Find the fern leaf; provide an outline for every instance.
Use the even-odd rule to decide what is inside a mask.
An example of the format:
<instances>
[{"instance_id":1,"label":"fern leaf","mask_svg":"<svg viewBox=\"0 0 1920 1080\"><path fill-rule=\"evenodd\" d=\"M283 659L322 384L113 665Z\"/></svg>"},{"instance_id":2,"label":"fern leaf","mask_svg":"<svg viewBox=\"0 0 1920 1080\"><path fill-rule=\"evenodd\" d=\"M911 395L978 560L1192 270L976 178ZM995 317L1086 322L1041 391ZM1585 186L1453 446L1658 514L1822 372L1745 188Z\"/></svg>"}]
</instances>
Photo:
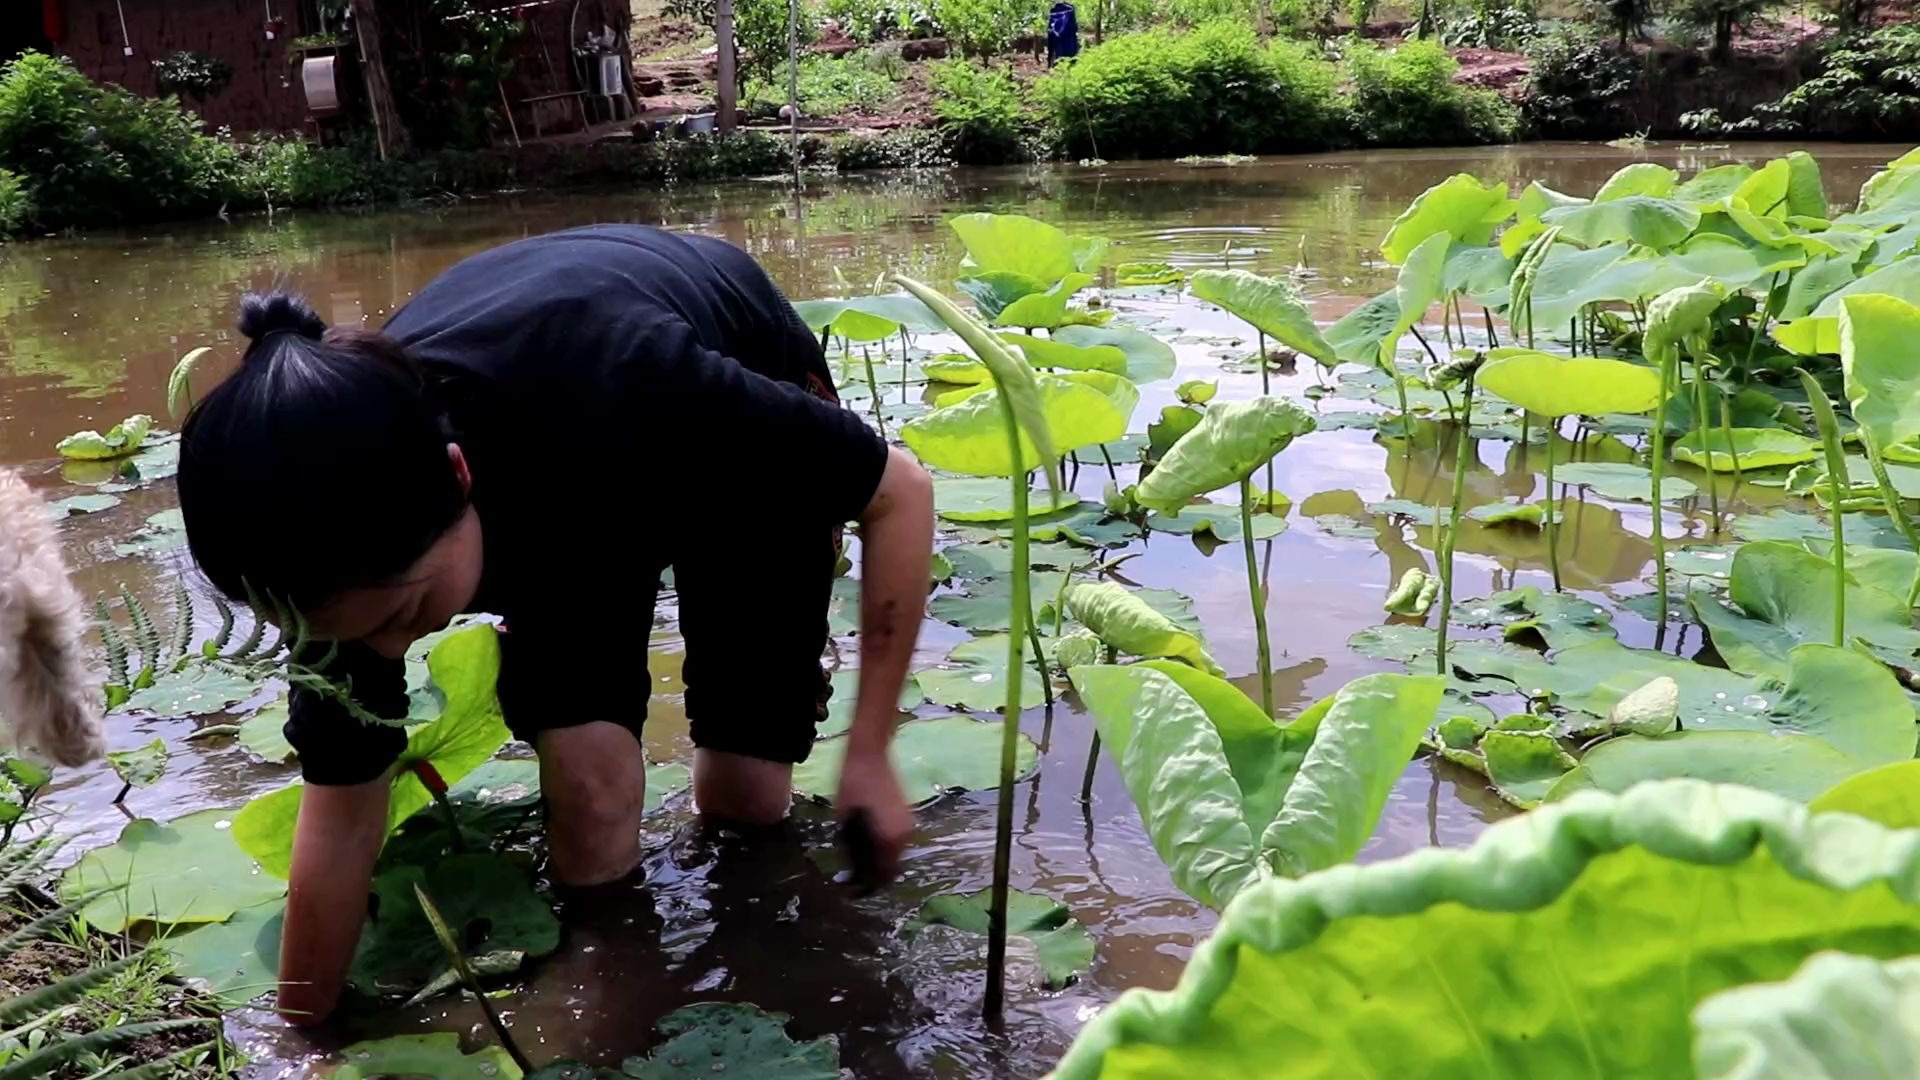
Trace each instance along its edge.
<instances>
[{"instance_id":1,"label":"fern leaf","mask_svg":"<svg viewBox=\"0 0 1920 1080\"><path fill-rule=\"evenodd\" d=\"M125 643L113 621L107 602L103 598L96 600L95 614L108 668L109 682L124 687L129 681L128 653Z\"/></svg>"},{"instance_id":2,"label":"fern leaf","mask_svg":"<svg viewBox=\"0 0 1920 1080\"><path fill-rule=\"evenodd\" d=\"M0 848L0 900L9 897L24 884L42 879L44 869L66 841L37 840Z\"/></svg>"},{"instance_id":3,"label":"fern leaf","mask_svg":"<svg viewBox=\"0 0 1920 1080\"><path fill-rule=\"evenodd\" d=\"M0 1002L0 1028L9 1027L36 1016L76 1001L92 989L105 983L127 970L143 958L143 953L137 952L102 966L89 968L49 984ZM0 1071L0 1079L8 1075Z\"/></svg>"},{"instance_id":4,"label":"fern leaf","mask_svg":"<svg viewBox=\"0 0 1920 1080\"><path fill-rule=\"evenodd\" d=\"M194 610L191 592L187 588L184 578L176 579L175 600L175 619L174 630L167 655L167 662L183 661L187 658L191 644L194 627Z\"/></svg>"},{"instance_id":5,"label":"fern leaf","mask_svg":"<svg viewBox=\"0 0 1920 1080\"><path fill-rule=\"evenodd\" d=\"M223 658L235 662L244 662L253 658L261 643L267 623L261 611L257 607L252 609L253 620L248 635L233 651Z\"/></svg>"},{"instance_id":6,"label":"fern leaf","mask_svg":"<svg viewBox=\"0 0 1920 1080\"><path fill-rule=\"evenodd\" d=\"M109 1047L154 1035L185 1028L213 1024L211 1019L195 1018L152 1021L121 1025L46 1044L37 1052L11 1062L0 1068L0 1080L23 1080L28 1077L41 1077L50 1075L60 1066L88 1054L96 1054Z\"/></svg>"},{"instance_id":7,"label":"fern leaf","mask_svg":"<svg viewBox=\"0 0 1920 1080\"><path fill-rule=\"evenodd\" d=\"M121 584L121 594L128 611L136 641L140 651L143 668L151 669L157 666L162 647L161 637L140 600L126 585Z\"/></svg>"},{"instance_id":8,"label":"fern leaf","mask_svg":"<svg viewBox=\"0 0 1920 1080\"><path fill-rule=\"evenodd\" d=\"M105 1076L102 1080L167 1080L182 1074L182 1067L192 1064L200 1055L212 1053L216 1050L218 1040L210 1040L186 1048L164 1058L128 1069L116 1071Z\"/></svg>"},{"instance_id":9,"label":"fern leaf","mask_svg":"<svg viewBox=\"0 0 1920 1080\"><path fill-rule=\"evenodd\" d=\"M67 923L71 917L100 897L114 891L118 886L94 891L37 917L0 938L0 961L3 961L21 948L54 932Z\"/></svg>"},{"instance_id":10,"label":"fern leaf","mask_svg":"<svg viewBox=\"0 0 1920 1080\"><path fill-rule=\"evenodd\" d=\"M235 614L232 605L220 594L216 592L212 598L220 618L220 625L215 635L202 644L202 652L205 657L214 658L227 646L235 625Z\"/></svg>"}]
</instances>

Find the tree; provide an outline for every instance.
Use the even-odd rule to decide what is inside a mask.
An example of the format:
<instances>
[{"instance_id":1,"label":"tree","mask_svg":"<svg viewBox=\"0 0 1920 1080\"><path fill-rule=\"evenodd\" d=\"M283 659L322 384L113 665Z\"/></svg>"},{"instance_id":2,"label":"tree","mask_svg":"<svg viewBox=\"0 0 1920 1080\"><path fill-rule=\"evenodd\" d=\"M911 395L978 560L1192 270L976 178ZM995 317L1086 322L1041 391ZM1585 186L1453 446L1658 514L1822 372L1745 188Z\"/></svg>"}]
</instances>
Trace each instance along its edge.
<instances>
[{"instance_id":1,"label":"tree","mask_svg":"<svg viewBox=\"0 0 1920 1080\"><path fill-rule=\"evenodd\" d=\"M1713 62L1724 65L1732 57L1732 36L1735 28L1746 24L1772 5L1770 0L1680 0L1673 9L1674 16L1682 22L1711 32L1712 42L1708 55Z\"/></svg>"},{"instance_id":2,"label":"tree","mask_svg":"<svg viewBox=\"0 0 1920 1080\"><path fill-rule=\"evenodd\" d=\"M376 130L376 138L383 158L401 157L410 153L412 142L410 134L397 109L382 54L380 24L374 0L350 0L363 60L363 72Z\"/></svg>"}]
</instances>

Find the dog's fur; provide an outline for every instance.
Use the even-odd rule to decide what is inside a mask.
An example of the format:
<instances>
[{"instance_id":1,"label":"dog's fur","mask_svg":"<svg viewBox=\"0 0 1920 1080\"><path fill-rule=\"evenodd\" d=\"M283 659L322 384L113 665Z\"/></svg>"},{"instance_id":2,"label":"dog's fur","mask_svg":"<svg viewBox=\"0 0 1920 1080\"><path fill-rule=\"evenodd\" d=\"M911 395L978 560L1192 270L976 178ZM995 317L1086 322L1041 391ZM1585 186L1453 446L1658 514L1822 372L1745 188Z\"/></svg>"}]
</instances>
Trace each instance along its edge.
<instances>
[{"instance_id":1,"label":"dog's fur","mask_svg":"<svg viewBox=\"0 0 1920 1080\"><path fill-rule=\"evenodd\" d=\"M68 578L48 508L16 473L0 468L0 746L4 746L9 727L13 739L60 764L74 767L100 756L104 750L101 687L90 675L82 642L85 626L81 597Z\"/></svg>"}]
</instances>

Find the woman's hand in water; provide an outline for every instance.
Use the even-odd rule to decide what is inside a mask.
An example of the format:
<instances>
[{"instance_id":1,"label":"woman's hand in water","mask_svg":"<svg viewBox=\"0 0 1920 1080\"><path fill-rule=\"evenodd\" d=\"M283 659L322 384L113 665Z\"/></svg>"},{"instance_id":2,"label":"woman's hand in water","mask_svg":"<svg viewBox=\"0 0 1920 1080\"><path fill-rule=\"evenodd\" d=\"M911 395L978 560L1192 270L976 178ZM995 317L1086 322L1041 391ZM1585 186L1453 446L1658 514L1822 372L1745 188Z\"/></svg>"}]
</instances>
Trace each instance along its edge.
<instances>
[{"instance_id":1,"label":"woman's hand in water","mask_svg":"<svg viewBox=\"0 0 1920 1080\"><path fill-rule=\"evenodd\" d=\"M876 880L866 884L877 885L893 879L898 873L901 856L915 826L914 815L905 798L894 770L883 748L880 752L850 753L843 763L835 803L836 818L845 823L856 811L863 811L872 842Z\"/></svg>"}]
</instances>

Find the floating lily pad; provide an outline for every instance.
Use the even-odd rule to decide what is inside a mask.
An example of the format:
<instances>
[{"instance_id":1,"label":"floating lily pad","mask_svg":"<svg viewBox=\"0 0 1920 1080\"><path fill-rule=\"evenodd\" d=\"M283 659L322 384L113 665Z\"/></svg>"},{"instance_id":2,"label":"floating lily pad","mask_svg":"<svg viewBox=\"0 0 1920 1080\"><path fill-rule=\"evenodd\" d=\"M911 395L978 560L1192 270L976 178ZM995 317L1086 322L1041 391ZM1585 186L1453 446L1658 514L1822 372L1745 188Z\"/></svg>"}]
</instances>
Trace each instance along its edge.
<instances>
[{"instance_id":1,"label":"floating lily pad","mask_svg":"<svg viewBox=\"0 0 1920 1080\"><path fill-rule=\"evenodd\" d=\"M1732 544L1724 545L1697 544L1679 548L1669 548L1667 552L1667 564L1670 571L1691 577L1700 577L1724 580L1731 574L1734 558L1741 546Z\"/></svg>"},{"instance_id":2,"label":"floating lily pad","mask_svg":"<svg viewBox=\"0 0 1920 1080\"><path fill-rule=\"evenodd\" d=\"M1743 673L1785 676L1791 651L1802 642L1831 642L1834 631L1833 563L1801 546L1777 541L1760 541L1742 546L1733 558L1727 593L1736 607L1731 609L1698 586L1688 597L1695 615L1708 629L1717 650L1730 668ZM1920 630L1915 630L1904 597L1849 580L1845 596L1845 640L1864 639L1872 644L1909 656L1920 649Z\"/></svg>"},{"instance_id":3,"label":"floating lily pad","mask_svg":"<svg viewBox=\"0 0 1920 1080\"><path fill-rule=\"evenodd\" d=\"M111 752L106 755L108 763L118 778L127 786L138 788L149 787L156 783L166 774L169 758L169 751L163 739L157 737L145 745L129 750Z\"/></svg>"},{"instance_id":4,"label":"floating lily pad","mask_svg":"<svg viewBox=\"0 0 1920 1080\"><path fill-rule=\"evenodd\" d=\"M845 733L850 728L857 701L859 673L857 669L842 669L833 672L830 678L831 692L827 707L827 717L816 727L816 739L822 739ZM910 675L904 681L897 704L901 713L910 712L925 700L916 679ZM649 773L649 802L651 803L652 777Z\"/></svg>"},{"instance_id":5,"label":"floating lily pad","mask_svg":"<svg viewBox=\"0 0 1920 1080\"><path fill-rule=\"evenodd\" d=\"M971 542L946 548L941 551L948 559L955 578L974 580L1005 575L1012 571L1011 544L1006 542ZM1090 562L1095 557L1084 549L1067 542L1033 542L1028 545L1030 567L1063 570Z\"/></svg>"},{"instance_id":6,"label":"floating lily pad","mask_svg":"<svg viewBox=\"0 0 1920 1080\"><path fill-rule=\"evenodd\" d=\"M1691 432L1672 443L1674 459L1718 472L1734 472L1736 457L1741 471L1813 461L1819 455L1820 443L1808 437L1778 428L1736 428L1731 431L1733 454L1727 452L1727 434L1720 431L1707 431L1703 450L1701 431Z\"/></svg>"},{"instance_id":7,"label":"floating lily pad","mask_svg":"<svg viewBox=\"0 0 1920 1080\"><path fill-rule=\"evenodd\" d=\"M1049 990L1064 987L1091 967L1095 954L1095 941L1066 905L1040 894L1010 889L1007 895L1007 934L1031 939ZM988 932L991 889L971 893L939 895L929 899L908 925L910 930L939 923L982 936Z\"/></svg>"},{"instance_id":8,"label":"floating lily pad","mask_svg":"<svg viewBox=\"0 0 1920 1080\"><path fill-rule=\"evenodd\" d=\"M287 882L262 872L234 842L230 831L236 810L220 808L193 813L164 824L145 818L128 823L115 844L89 851L61 877L59 892L68 901L103 888L118 890L91 902L82 912L89 923L106 933L118 933L135 924L149 922L164 924L221 922L240 910L284 896Z\"/></svg>"},{"instance_id":9,"label":"floating lily pad","mask_svg":"<svg viewBox=\"0 0 1920 1080\"><path fill-rule=\"evenodd\" d=\"M221 711L258 693L265 683L224 667L192 662L182 671L161 673L151 686L135 691L119 709L164 718L177 718L198 716Z\"/></svg>"},{"instance_id":10,"label":"floating lily pad","mask_svg":"<svg viewBox=\"0 0 1920 1080\"><path fill-rule=\"evenodd\" d=\"M116 424L104 434L91 430L80 431L61 439L56 445L56 451L64 458L82 461L105 461L127 456L138 450L152 429L152 418L145 414L136 414Z\"/></svg>"},{"instance_id":11,"label":"floating lily pad","mask_svg":"<svg viewBox=\"0 0 1920 1080\"><path fill-rule=\"evenodd\" d=\"M1577 764L1550 733L1507 731L1497 729L1485 732L1478 747L1486 766L1486 774L1498 794L1507 802L1523 810L1540 804L1553 785Z\"/></svg>"},{"instance_id":12,"label":"floating lily pad","mask_svg":"<svg viewBox=\"0 0 1920 1080\"><path fill-rule=\"evenodd\" d=\"M48 504L48 513L57 520L72 516L100 512L118 505L121 501L116 495L96 492L72 495Z\"/></svg>"},{"instance_id":13,"label":"floating lily pad","mask_svg":"<svg viewBox=\"0 0 1920 1080\"><path fill-rule=\"evenodd\" d=\"M1650 469L1634 464L1606 462L1574 462L1556 466L1555 479L1559 482L1587 487L1601 497L1621 501L1651 502L1652 476ZM1669 475L1662 478L1661 490L1664 502L1688 498L1698 493L1698 487L1686 479Z\"/></svg>"},{"instance_id":14,"label":"floating lily pad","mask_svg":"<svg viewBox=\"0 0 1920 1080\"><path fill-rule=\"evenodd\" d=\"M126 539L113 545L115 558L148 557L183 548L187 541L182 511L178 507L151 514L142 527L129 534Z\"/></svg>"},{"instance_id":15,"label":"floating lily pad","mask_svg":"<svg viewBox=\"0 0 1920 1080\"><path fill-rule=\"evenodd\" d=\"M923 695L937 704L979 711L992 711L1005 708L1007 696L1006 680L1008 651L1007 634L1001 633L974 638L955 647L946 658L951 667L919 671L914 676ZM1043 703L1044 697L1037 670L1026 672L1021 684L1020 708L1033 708ZM1034 663L1030 651L1022 652L1028 664Z\"/></svg>"},{"instance_id":16,"label":"floating lily pad","mask_svg":"<svg viewBox=\"0 0 1920 1080\"><path fill-rule=\"evenodd\" d=\"M241 723L238 738L240 745L264 761L274 764L287 764L295 760L296 752L283 733L290 714L288 700L284 696L263 707Z\"/></svg>"},{"instance_id":17,"label":"floating lily pad","mask_svg":"<svg viewBox=\"0 0 1920 1080\"><path fill-rule=\"evenodd\" d=\"M1003 478L939 478L934 483L936 514L949 520L971 522L1004 521L1013 518L1012 493L1009 481ZM1029 491L1029 514L1038 515L1076 505L1081 498L1070 490L1050 492L1043 487Z\"/></svg>"},{"instance_id":18,"label":"floating lily pad","mask_svg":"<svg viewBox=\"0 0 1920 1080\"><path fill-rule=\"evenodd\" d=\"M1050 336L1060 342L1085 348L1093 348L1105 345L1119 348L1126 356L1126 377L1134 383L1139 384L1172 378L1178 362L1173 349L1153 335L1132 328L1119 326L1060 326Z\"/></svg>"},{"instance_id":19,"label":"floating lily pad","mask_svg":"<svg viewBox=\"0 0 1920 1080\"><path fill-rule=\"evenodd\" d=\"M937 595L928 603L928 616L950 622L976 632L1005 631L1010 628L1012 609L1012 578L1008 576L967 583L967 592ZM1064 572L1030 572L1029 577L1031 607L1036 611L1058 592L1066 576Z\"/></svg>"},{"instance_id":20,"label":"floating lily pad","mask_svg":"<svg viewBox=\"0 0 1920 1080\"><path fill-rule=\"evenodd\" d=\"M1126 519L1112 516L1099 503L1083 502L1076 508L1051 515L1029 522L1028 536L1033 540L1047 542L1065 539L1086 547L1109 547L1124 544L1142 535L1141 527ZM1012 528L995 529L995 536L1012 537Z\"/></svg>"},{"instance_id":21,"label":"floating lily pad","mask_svg":"<svg viewBox=\"0 0 1920 1080\"><path fill-rule=\"evenodd\" d=\"M1414 525L1431 526L1439 523L1442 512L1439 508L1405 499L1390 499L1366 504L1367 512L1378 515L1407 517Z\"/></svg>"},{"instance_id":22,"label":"floating lily pad","mask_svg":"<svg viewBox=\"0 0 1920 1080\"><path fill-rule=\"evenodd\" d=\"M372 882L376 906L359 944L348 978L363 989L376 992L410 991L427 982L447 966L447 958L419 904L414 887L423 885L457 939L473 957L502 952L541 957L558 947L561 927L549 904L537 895L526 872L508 860L490 854L453 855L427 870L414 866L397 867L381 874Z\"/></svg>"},{"instance_id":23,"label":"floating lily pad","mask_svg":"<svg viewBox=\"0 0 1920 1080\"><path fill-rule=\"evenodd\" d=\"M1538 635L1551 650L1568 648L1599 638L1613 638L1615 633L1607 610L1577 596L1563 592L1547 592L1533 586L1525 586L1484 597L1455 601L1452 619L1457 624L1470 627L1499 627L1508 641Z\"/></svg>"},{"instance_id":24,"label":"floating lily pad","mask_svg":"<svg viewBox=\"0 0 1920 1080\"><path fill-rule=\"evenodd\" d=\"M238 911L228 920L183 933L170 934L158 944L172 957L174 973L198 985L230 1007L239 1007L273 989L277 978L281 934L285 911L285 900L277 900Z\"/></svg>"},{"instance_id":25,"label":"floating lily pad","mask_svg":"<svg viewBox=\"0 0 1920 1080\"><path fill-rule=\"evenodd\" d=\"M831 1036L798 1043L785 1034L786 1014L765 1012L751 1005L711 1002L683 1007L659 1020L655 1027L666 1038L646 1059L632 1058L623 1065L622 1073L637 1080L841 1080L837 1041Z\"/></svg>"},{"instance_id":26,"label":"floating lily pad","mask_svg":"<svg viewBox=\"0 0 1920 1080\"><path fill-rule=\"evenodd\" d=\"M328 1074L328 1080L377 1080L396 1077L430 1077L436 1080L517 1080L522 1072L504 1049L489 1045L469 1055L461 1052L459 1035L452 1033L434 1033L422 1035L405 1035L357 1043L341 1051L346 1063Z\"/></svg>"},{"instance_id":27,"label":"floating lily pad","mask_svg":"<svg viewBox=\"0 0 1920 1080\"><path fill-rule=\"evenodd\" d=\"M1000 751L1003 728L1002 721L978 721L961 715L909 721L898 727L888 752L909 803L923 803L955 790L977 791L998 788ZM831 799L837 787L847 739L840 737L816 743L808 760L794 767L793 784L802 794ZM1038 749L1028 737L1019 733L1015 774L1016 780L1024 779L1038 767Z\"/></svg>"},{"instance_id":28,"label":"floating lily pad","mask_svg":"<svg viewBox=\"0 0 1920 1080\"><path fill-rule=\"evenodd\" d=\"M1538 527L1543 523L1544 509L1541 503L1510 503L1500 502L1473 507L1465 512L1466 517L1489 524L1506 524Z\"/></svg>"},{"instance_id":29,"label":"floating lily pad","mask_svg":"<svg viewBox=\"0 0 1920 1080\"><path fill-rule=\"evenodd\" d=\"M1619 792L1647 780L1682 777L1738 784L1805 801L1869 767L1820 739L1803 734L1742 731L1681 731L1659 736L1628 735L1599 744L1584 756L1579 766L1554 786L1548 797L1558 800L1583 789Z\"/></svg>"},{"instance_id":30,"label":"floating lily pad","mask_svg":"<svg viewBox=\"0 0 1920 1080\"><path fill-rule=\"evenodd\" d=\"M1761 514L1744 514L1733 518L1732 528L1736 536L1747 541L1774 540L1798 543L1811 539L1830 541L1832 534L1831 522L1811 514L1776 508ZM1894 525L1882 515L1848 515L1845 524L1845 539L1850 550L1858 546L1905 550L1907 544Z\"/></svg>"},{"instance_id":31,"label":"floating lily pad","mask_svg":"<svg viewBox=\"0 0 1920 1080\"><path fill-rule=\"evenodd\" d=\"M1423 626L1407 624L1390 624L1362 629L1349 636L1347 644L1351 650L1363 656L1406 662L1424 654L1433 654L1437 649L1437 634L1433 629Z\"/></svg>"},{"instance_id":32,"label":"floating lily pad","mask_svg":"<svg viewBox=\"0 0 1920 1080\"><path fill-rule=\"evenodd\" d=\"M1212 503L1193 503L1181 507L1178 515L1170 515L1157 510L1149 513L1146 520L1149 530L1180 535L1207 533L1224 542L1238 541L1243 535L1239 507ZM1286 531L1289 523L1281 516L1263 511L1252 514L1253 540L1267 539Z\"/></svg>"}]
</instances>

